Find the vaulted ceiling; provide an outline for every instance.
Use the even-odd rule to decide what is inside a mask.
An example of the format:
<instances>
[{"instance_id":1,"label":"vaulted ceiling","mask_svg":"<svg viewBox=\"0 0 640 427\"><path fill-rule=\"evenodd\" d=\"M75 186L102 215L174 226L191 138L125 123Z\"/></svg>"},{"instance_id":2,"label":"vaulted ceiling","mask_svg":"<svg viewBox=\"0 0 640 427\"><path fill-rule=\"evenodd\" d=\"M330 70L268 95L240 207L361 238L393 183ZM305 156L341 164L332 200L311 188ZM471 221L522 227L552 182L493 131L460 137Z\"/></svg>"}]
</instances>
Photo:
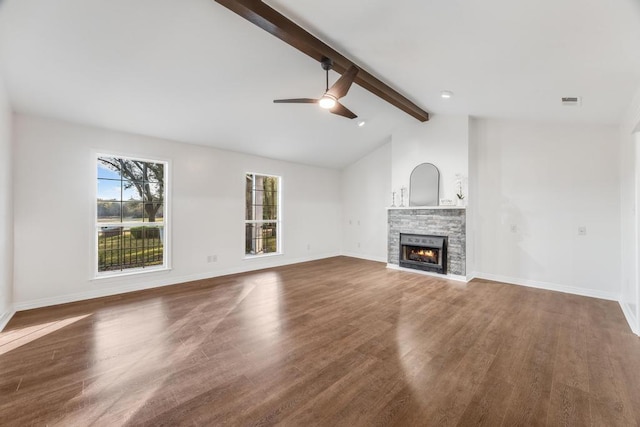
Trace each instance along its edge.
<instances>
[{"instance_id":1,"label":"vaulted ceiling","mask_svg":"<svg viewBox=\"0 0 640 427\"><path fill-rule=\"evenodd\" d=\"M396 127L411 125L429 126L429 121L423 124L354 84L343 103L368 122L362 129L353 121L321 111L315 106L272 104L274 98L319 97L324 89L324 73L317 62L211 0L5 0L0 3L0 69L16 112L56 118L73 122L223 148L302 163L339 168L353 162L388 139ZM617 124L640 83L640 1L542 0L533 3L508 0L401 0L392 2L380 0L270 0L266 2L434 115L447 114L609 124ZM581 107L564 107L559 103L562 96L582 96ZM453 91L454 97L446 101L440 97L441 90ZM331 72L332 82L340 76Z\"/></svg>"}]
</instances>

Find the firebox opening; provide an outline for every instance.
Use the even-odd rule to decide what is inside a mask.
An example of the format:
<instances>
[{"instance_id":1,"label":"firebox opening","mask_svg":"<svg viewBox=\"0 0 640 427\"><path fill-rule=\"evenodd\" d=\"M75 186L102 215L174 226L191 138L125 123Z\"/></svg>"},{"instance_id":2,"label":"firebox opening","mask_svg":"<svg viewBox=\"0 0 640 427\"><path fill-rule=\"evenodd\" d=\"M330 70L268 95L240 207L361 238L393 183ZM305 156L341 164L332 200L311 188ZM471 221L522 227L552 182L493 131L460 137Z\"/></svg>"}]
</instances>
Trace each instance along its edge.
<instances>
[{"instance_id":1,"label":"firebox opening","mask_svg":"<svg viewBox=\"0 0 640 427\"><path fill-rule=\"evenodd\" d=\"M440 251L437 249L430 249L417 247L405 246L407 252L405 258L412 261L423 262L433 264L439 264L439 255Z\"/></svg>"},{"instance_id":2,"label":"firebox opening","mask_svg":"<svg viewBox=\"0 0 640 427\"><path fill-rule=\"evenodd\" d=\"M447 236L434 236L406 234L400 234L400 255L399 266L404 267L446 274L447 260L446 256L447 250Z\"/></svg>"}]
</instances>

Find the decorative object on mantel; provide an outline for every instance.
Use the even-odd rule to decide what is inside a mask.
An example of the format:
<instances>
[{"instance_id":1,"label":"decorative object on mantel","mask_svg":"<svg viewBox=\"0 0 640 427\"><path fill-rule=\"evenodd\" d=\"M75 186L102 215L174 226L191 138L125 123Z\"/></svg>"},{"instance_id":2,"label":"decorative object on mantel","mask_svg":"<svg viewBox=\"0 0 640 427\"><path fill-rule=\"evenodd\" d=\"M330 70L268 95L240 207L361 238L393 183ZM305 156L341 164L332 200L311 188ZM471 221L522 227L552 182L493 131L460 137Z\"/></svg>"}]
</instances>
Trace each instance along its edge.
<instances>
[{"instance_id":1,"label":"decorative object on mantel","mask_svg":"<svg viewBox=\"0 0 640 427\"><path fill-rule=\"evenodd\" d=\"M402 186L400 190L401 196L401 200L399 208L400 207L405 207L404 205L404 201L406 190L407 190L406 187Z\"/></svg>"},{"instance_id":2,"label":"decorative object on mantel","mask_svg":"<svg viewBox=\"0 0 640 427\"><path fill-rule=\"evenodd\" d=\"M442 206L456 206L457 203L456 200L452 199L439 199L439 205Z\"/></svg>"},{"instance_id":3,"label":"decorative object on mantel","mask_svg":"<svg viewBox=\"0 0 640 427\"><path fill-rule=\"evenodd\" d=\"M430 163L422 163L414 168L410 176L410 185L409 206L438 206L439 198L439 184L440 174L438 168L434 165Z\"/></svg>"},{"instance_id":4,"label":"decorative object on mantel","mask_svg":"<svg viewBox=\"0 0 640 427\"><path fill-rule=\"evenodd\" d=\"M456 191L457 202L458 206L464 206L464 203L465 195L463 191L463 178L462 174L458 173L454 176L456 176L456 183L457 193Z\"/></svg>"},{"instance_id":5,"label":"decorative object on mantel","mask_svg":"<svg viewBox=\"0 0 640 427\"><path fill-rule=\"evenodd\" d=\"M392 202L391 207L396 207L395 202L396 192L394 191L392 191Z\"/></svg>"}]
</instances>

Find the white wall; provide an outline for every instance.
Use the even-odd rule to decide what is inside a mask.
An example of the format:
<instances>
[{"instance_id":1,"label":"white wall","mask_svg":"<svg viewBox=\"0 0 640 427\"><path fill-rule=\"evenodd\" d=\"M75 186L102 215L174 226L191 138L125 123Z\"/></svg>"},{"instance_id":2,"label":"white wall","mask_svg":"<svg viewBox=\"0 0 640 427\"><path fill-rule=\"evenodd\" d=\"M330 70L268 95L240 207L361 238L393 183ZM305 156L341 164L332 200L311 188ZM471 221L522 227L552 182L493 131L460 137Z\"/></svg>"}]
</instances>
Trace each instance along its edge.
<instances>
[{"instance_id":1,"label":"white wall","mask_svg":"<svg viewBox=\"0 0 640 427\"><path fill-rule=\"evenodd\" d=\"M637 128L640 123L640 91L639 89L634 100L623 118L620 128L620 173L621 185L620 189L621 207L621 295L620 304L631 328L636 334L640 334L640 326L639 305L640 293L638 288L640 285L638 273L640 250L640 235L638 234L640 218L638 211L640 199L640 145L640 135Z\"/></svg>"},{"instance_id":2,"label":"white wall","mask_svg":"<svg viewBox=\"0 0 640 427\"><path fill-rule=\"evenodd\" d=\"M638 181L637 157L640 153L638 146L630 132L625 136L621 135L620 156L620 174L621 186L620 190L621 206L621 304L632 328L637 329L637 263L636 265L638 242L636 206L637 192L640 188Z\"/></svg>"},{"instance_id":3,"label":"white wall","mask_svg":"<svg viewBox=\"0 0 640 427\"><path fill-rule=\"evenodd\" d=\"M627 179L618 173L621 160L629 161L619 143L621 135L615 127L566 125L518 121L435 116L433 130L417 125L394 132L391 141L340 172L198 146L81 126L48 119L17 115L14 120L14 187L15 245L14 300L18 309L61 302L335 255L341 252L350 256L386 261L387 212L392 188L407 184L412 167L427 160L441 168L444 197L453 197L454 190L454 173L470 174L471 194L468 214L474 218L466 229L476 237L468 251L475 254L475 273L480 277L607 298L619 298L621 291L624 215L619 195ZM93 220L95 152L120 154L170 160L172 171L173 217L173 271L123 278L93 280ZM256 260L243 260L244 173L248 171L283 175L284 255ZM10 206L10 173L3 180L3 206ZM2 155L12 147L0 134ZM218 254L218 263L206 263L209 254ZM587 226L587 236L578 236L577 227ZM4 304L11 303L10 289L6 288ZM10 220L4 219L5 233L10 232ZM605 245L611 252L602 255ZM4 262L12 255L7 251Z\"/></svg>"},{"instance_id":4,"label":"white wall","mask_svg":"<svg viewBox=\"0 0 640 427\"><path fill-rule=\"evenodd\" d=\"M475 254L476 276L491 279L612 299L620 298L620 252L619 133L615 127L603 126L567 125L518 121L482 119L474 124L471 144L477 144L477 175L470 178L477 181L477 194L472 194L476 237ZM587 236L578 236L578 226L587 226Z\"/></svg>"},{"instance_id":5,"label":"white wall","mask_svg":"<svg viewBox=\"0 0 640 427\"><path fill-rule=\"evenodd\" d=\"M400 187L409 188L410 174L417 165L427 162L435 164L440 172L440 198L455 198L455 175L460 172L465 178L468 174L468 160L469 120L467 116L436 116L424 124L417 122L396 130L391 136L391 141L343 170L342 180L343 226L344 234L342 244L344 254L383 262L387 260L387 209L392 203L392 191L396 191L396 205L400 204ZM404 203L408 206L408 193ZM464 192L468 194L468 189L465 185Z\"/></svg>"},{"instance_id":6,"label":"white wall","mask_svg":"<svg viewBox=\"0 0 640 427\"><path fill-rule=\"evenodd\" d=\"M466 217L466 274L467 280L472 280L476 271L476 221L473 220L477 214L477 197L467 198ZM478 124L478 120L474 118L469 120L468 149L468 194L474 195L478 194L478 178L479 148L474 137Z\"/></svg>"},{"instance_id":7,"label":"white wall","mask_svg":"<svg viewBox=\"0 0 640 427\"><path fill-rule=\"evenodd\" d=\"M343 254L356 257L386 262L387 258L387 212L386 207L391 205L391 143L387 143L355 163L344 169L342 173L342 204L343 208L342 227L343 232L342 245Z\"/></svg>"},{"instance_id":8,"label":"white wall","mask_svg":"<svg viewBox=\"0 0 640 427\"><path fill-rule=\"evenodd\" d=\"M12 161L13 155L12 151L11 130L12 114L3 79L0 74L0 331L12 315L13 287L13 202Z\"/></svg>"},{"instance_id":9,"label":"white wall","mask_svg":"<svg viewBox=\"0 0 640 427\"><path fill-rule=\"evenodd\" d=\"M458 173L468 178L468 163L469 121L468 116L457 116L435 115L427 122L415 124L398 129L392 136L392 190L399 192L401 187L409 188L410 174L417 165L425 162L434 164L440 170L440 198L446 198L455 199L456 188L455 181ZM468 185L465 184L464 193L468 194Z\"/></svg>"},{"instance_id":10,"label":"white wall","mask_svg":"<svg viewBox=\"0 0 640 427\"><path fill-rule=\"evenodd\" d=\"M21 309L183 281L337 255L340 251L340 172L170 141L81 126L48 119L17 115L14 122L15 146L15 277L14 295L16 308ZM151 273L127 277L93 280L94 250L95 156L97 152L120 154L170 161L172 205L172 271ZM244 260L244 173L250 171L282 176L283 200L283 256ZM206 263L207 255L218 255L217 263Z\"/></svg>"}]
</instances>

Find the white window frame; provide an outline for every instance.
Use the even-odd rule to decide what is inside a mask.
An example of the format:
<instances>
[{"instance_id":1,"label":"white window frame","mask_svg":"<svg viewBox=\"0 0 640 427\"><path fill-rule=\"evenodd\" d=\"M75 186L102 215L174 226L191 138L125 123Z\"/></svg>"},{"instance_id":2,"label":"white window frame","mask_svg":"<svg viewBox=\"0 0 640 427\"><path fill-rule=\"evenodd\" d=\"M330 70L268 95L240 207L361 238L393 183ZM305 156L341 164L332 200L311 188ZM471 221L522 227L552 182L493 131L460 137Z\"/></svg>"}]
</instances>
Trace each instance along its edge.
<instances>
[{"instance_id":1,"label":"white window frame","mask_svg":"<svg viewBox=\"0 0 640 427\"><path fill-rule=\"evenodd\" d=\"M171 214L171 162L166 159L152 159L142 156L117 153L106 153L100 152L95 154L94 163L94 171L95 193L93 199L93 210L94 226L93 237L94 265L93 269L94 279L100 279L166 271L171 270L171 226L170 222ZM114 226L126 228L134 227L147 226L155 223L135 222L98 222L97 195L98 197L98 179L97 168L100 157L107 157L120 158L153 163L160 163L164 165L164 172L163 221L161 224L163 228L163 261L162 265L146 267L130 268L122 270L108 271L99 272L99 265L98 232L102 227Z\"/></svg>"},{"instance_id":2,"label":"white window frame","mask_svg":"<svg viewBox=\"0 0 640 427\"><path fill-rule=\"evenodd\" d=\"M252 188L252 206L255 206L255 176L269 177L278 179L278 184L277 191L278 195L277 200L277 216L276 220L246 220L246 210L243 224L244 230L243 237L246 243L246 225L251 224L276 223L276 252L263 253L259 254L250 254L246 253L246 246L244 250L244 259L253 259L274 256L278 256L283 254L282 221L283 214L282 209L282 197L283 177L279 175L255 172L246 172L243 176L245 186L246 184L246 175L253 175L254 188ZM246 204L246 199L244 201Z\"/></svg>"}]
</instances>

